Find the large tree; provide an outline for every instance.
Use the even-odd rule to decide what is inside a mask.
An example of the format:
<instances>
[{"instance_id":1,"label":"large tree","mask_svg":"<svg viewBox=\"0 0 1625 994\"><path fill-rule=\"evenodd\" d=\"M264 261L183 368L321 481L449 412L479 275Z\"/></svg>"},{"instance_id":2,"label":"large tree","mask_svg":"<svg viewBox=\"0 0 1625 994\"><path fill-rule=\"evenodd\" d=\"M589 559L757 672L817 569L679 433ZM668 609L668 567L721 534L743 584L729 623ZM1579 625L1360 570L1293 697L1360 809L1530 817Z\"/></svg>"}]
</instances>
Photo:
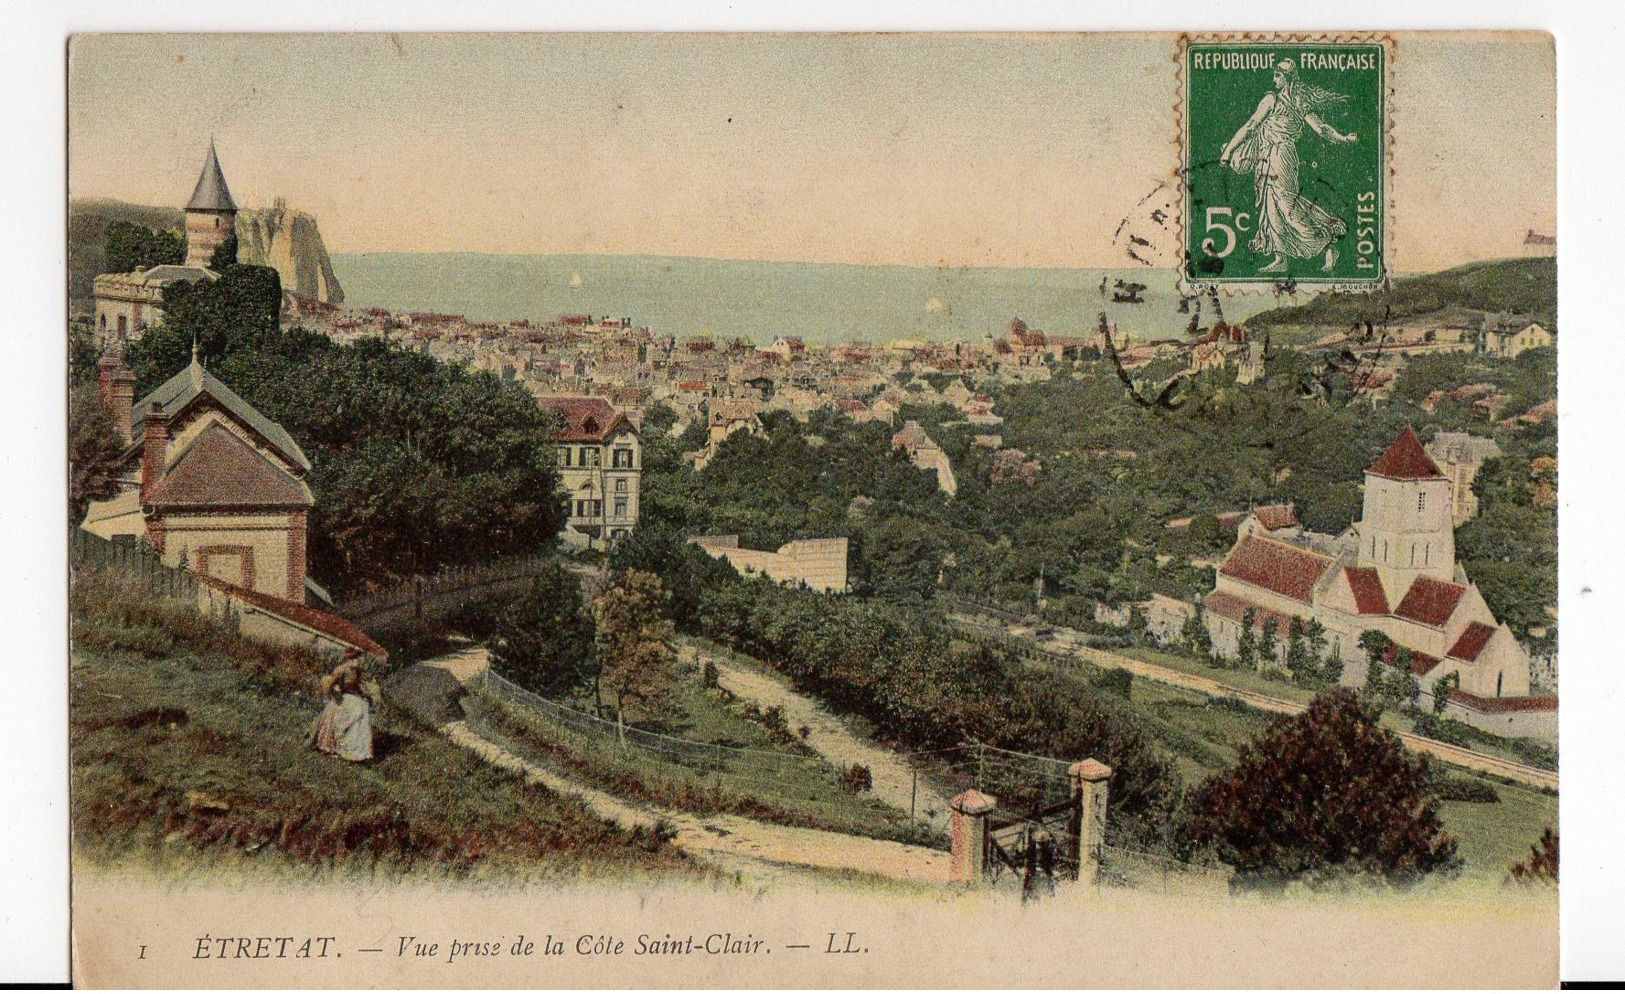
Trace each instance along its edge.
<instances>
[{"instance_id":1,"label":"large tree","mask_svg":"<svg viewBox=\"0 0 1625 994\"><path fill-rule=\"evenodd\" d=\"M1315 883L1338 875L1369 874L1400 884L1458 864L1455 841L1442 827L1426 762L1406 750L1396 735L1378 725L1377 713L1347 689L1337 688L1318 695L1302 715L1279 720L1241 751L1236 765L1209 778L1196 793L1189 828L1196 841L1213 845L1220 859L1234 867L1242 885L1269 886L1299 880Z\"/></svg>"},{"instance_id":2,"label":"large tree","mask_svg":"<svg viewBox=\"0 0 1625 994\"><path fill-rule=\"evenodd\" d=\"M290 434L312 460L311 485L318 501L311 515L310 573L340 594L455 565L547 550L565 519L550 434L556 424L521 386L376 339L341 346L321 335L297 329L277 332L268 298L256 305L258 324L236 325L223 301L194 311L206 368ZM192 340L184 325L165 322L129 349L143 389L149 389L190 362Z\"/></svg>"},{"instance_id":3,"label":"large tree","mask_svg":"<svg viewBox=\"0 0 1625 994\"><path fill-rule=\"evenodd\" d=\"M109 499L118 493L119 483L115 471L116 459L124 447L116 432L114 420L93 387L82 386L71 391L68 428L70 480L69 487L69 524L76 527L82 521L91 502Z\"/></svg>"},{"instance_id":4,"label":"large tree","mask_svg":"<svg viewBox=\"0 0 1625 994\"><path fill-rule=\"evenodd\" d=\"M554 559L537 574L530 587L499 616L489 644L492 664L505 676L530 690L549 696L564 694L585 685L592 677L595 634L594 622L583 597L579 578Z\"/></svg>"},{"instance_id":5,"label":"large tree","mask_svg":"<svg viewBox=\"0 0 1625 994\"><path fill-rule=\"evenodd\" d=\"M184 236L177 231L159 230L125 221L113 221L108 224L104 236L104 272L123 273L146 269L163 264L180 264L185 260L186 249Z\"/></svg>"},{"instance_id":6,"label":"large tree","mask_svg":"<svg viewBox=\"0 0 1625 994\"><path fill-rule=\"evenodd\" d=\"M606 697L623 725L631 715L659 713L664 696L676 677L672 623L664 617L665 592L658 575L631 569L615 579L594 601L595 643L598 667L597 688L601 703Z\"/></svg>"}]
</instances>

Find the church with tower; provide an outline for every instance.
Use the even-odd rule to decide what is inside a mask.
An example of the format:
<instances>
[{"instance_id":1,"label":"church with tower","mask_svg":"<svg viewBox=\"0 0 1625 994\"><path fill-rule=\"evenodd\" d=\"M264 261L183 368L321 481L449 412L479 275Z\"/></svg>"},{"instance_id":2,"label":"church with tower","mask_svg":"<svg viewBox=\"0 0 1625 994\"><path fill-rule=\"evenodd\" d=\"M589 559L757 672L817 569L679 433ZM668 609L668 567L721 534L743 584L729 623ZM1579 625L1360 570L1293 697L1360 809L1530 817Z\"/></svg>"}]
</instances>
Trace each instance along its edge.
<instances>
[{"instance_id":1,"label":"church with tower","mask_svg":"<svg viewBox=\"0 0 1625 994\"><path fill-rule=\"evenodd\" d=\"M1442 679L1455 675L1449 701L1452 713L1479 726L1513 736L1555 725L1555 698L1530 695L1530 656L1505 624L1498 621L1455 557L1451 482L1426 451L1410 427L1366 470L1362 516L1339 536L1304 531L1289 508L1259 508L1238 526L1238 539L1218 570L1214 590L1204 598L1205 618L1217 655L1234 657L1245 620L1259 627L1274 619L1282 653L1291 619L1320 621L1327 633L1327 652L1343 660L1343 684L1361 685L1366 677L1365 651L1358 645L1363 632L1380 631L1394 643L1386 661L1395 663L1400 646L1411 651L1411 670L1429 696Z\"/></svg>"},{"instance_id":2,"label":"church with tower","mask_svg":"<svg viewBox=\"0 0 1625 994\"><path fill-rule=\"evenodd\" d=\"M135 272L102 274L94 279L95 327L98 340L140 340L145 330L162 322L163 289L176 283L219 278L210 267L216 250L234 233L238 209L225 180L212 140L198 180L185 209L186 256L183 263L159 265Z\"/></svg>"}]
</instances>

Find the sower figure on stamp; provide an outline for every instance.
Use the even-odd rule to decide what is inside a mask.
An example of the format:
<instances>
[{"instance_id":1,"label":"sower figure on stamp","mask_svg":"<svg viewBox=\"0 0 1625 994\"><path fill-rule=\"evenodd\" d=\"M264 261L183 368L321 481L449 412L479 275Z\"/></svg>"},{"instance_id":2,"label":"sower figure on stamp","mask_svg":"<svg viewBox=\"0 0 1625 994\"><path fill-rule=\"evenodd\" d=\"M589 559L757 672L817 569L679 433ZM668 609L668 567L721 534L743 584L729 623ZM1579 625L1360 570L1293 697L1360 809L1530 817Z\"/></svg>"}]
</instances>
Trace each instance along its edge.
<instances>
[{"instance_id":1,"label":"sower figure on stamp","mask_svg":"<svg viewBox=\"0 0 1625 994\"><path fill-rule=\"evenodd\" d=\"M1359 139L1356 133L1343 134L1321 120L1316 111L1324 105L1345 101L1349 98L1300 81L1294 61L1282 60L1273 74L1275 90L1264 95L1253 114L1226 144L1220 162L1254 178L1257 217L1256 230L1249 246L1256 252L1272 254L1271 261L1258 269L1263 273L1285 272L1288 257L1307 259L1325 252L1324 271L1331 272L1339 255L1334 243L1347 232L1347 224L1300 194L1298 141L1306 125L1330 144L1351 144Z\"/></svg>"},{"instance_id":2,"label":"sower figure on stamp","mask_svg":"<svg viewBox=\"0 0 1625 994\"><path fill-rule=\"evenodd\" d=\"M307 737L307 742L321 752L354 762L363 762L373 758L372 713L378 703L379 694L376 684L363 680L359 666L353 662L343 662L323 679L324 712L316 719Z\"/></svg>"}]
</instances>

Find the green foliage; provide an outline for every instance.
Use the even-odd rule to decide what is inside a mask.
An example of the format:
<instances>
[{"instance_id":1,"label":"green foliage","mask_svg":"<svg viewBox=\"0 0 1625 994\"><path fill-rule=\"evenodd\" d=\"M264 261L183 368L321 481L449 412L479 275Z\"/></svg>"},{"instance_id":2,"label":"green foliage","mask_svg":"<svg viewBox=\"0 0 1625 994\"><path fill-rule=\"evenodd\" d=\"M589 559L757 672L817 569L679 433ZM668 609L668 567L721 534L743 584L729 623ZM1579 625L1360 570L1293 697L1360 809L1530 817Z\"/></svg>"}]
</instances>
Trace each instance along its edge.
<instances>
[{"instance_id":1,"label":"green foliage","mask_svg":"<svg viewBox=\"0 0 1625 994\"><path fill-rule=\"evenodd\" d=\"M1108 668L1102 670L1097 676L1090 680L1090 685L1124 699L1129 699L1132 693L1133 679L1132 675L1128 670L1116 668Z\"/></svg>"},{"instance_id":2,"label":"green foliage","mask_svg":"<svg viewBox=\"0 0 1625 994\"><path fill-rule=\"evenodd\" d=\"M1452 672L1438 679L1432 689L1432 713L1437 716L1442 716L1448 706L1450 693L1460 686L1460 673Z\"/></svg>"},{"instance_id":3,"label":"green foliage","mask_svg":"<svg viewBox=\"0 0 1625 994\"><path fill-rule=\"evenodd\" d=\"M1468 803L1487 804L1500 803L1501 797L1493 785L1477 777L1436 772L1433 777L1434 796L1441 801L1459 801Z\"/></svg>"},{"instance_id":4,"label":"green foliage","mask_svg":"<svg viewBox=\"0 0 1625 994\"><path fill-rule=\"evenodd\" d=\"M1212 638L1205 619L1205 608L1199 599L1193 609L1182 624L1180 634L1180 646L1186 653L1204 661L1211 659L1213 655Z\"/></svg>"},{"instance_id":5,"label":"green foliage","mask_svg":"<svg viewBox=\"0 0 1625 994\"><path fill-rule=\"evenodd\" d=\"M561 696L586 685L593 676L594 623L582 593L579 578L555 559L542 568L524 594L511 603L498 618L489 644L492 666L521 686L545 696Z\"/></svg>"},{"instance_id":6,"label":"green foliage","mask_svg":"<svg viewBox=\"0 0 1625 994\"><path fill-rule=\"evenodd\" d=\"M1531 846L1529 858L1511 867L1510 874L1513 881L1523 884L1536 884L1555 885L1558 879L1560 858L1559 853L1559 836L1552 828L1548 827L1543 830L1539 844Z\"/></svg>"},{"instance_id":7,"label":"green foliage","mask_svg":"<svg viewBox=\"0 0 1625 994\"><path fill-rule=\"evenodd\" d=\"M1260 627L1257 646L1258 666L1265 669L1272 668L1277 665L1277 653L1279 642L1276 619L1272 616L1266 618Z\"/></svg>"},{"instance_id":8,"label":"green foliage","mask_svg":"<svg viewBox=\"0 0 1625 994\"><path fill-rule=\"evenodd\" d=\"M1251 317L1246 324L1254 330L1291 326L1348 327L1370 321L1402 322L1411 318L1456 309L1509 312L1533 317L1549 328L1555 328L1556 302L1556 259L1542 258L1496 260L1471 264L1437 273L1398 278L1389 290L1321 294L1305 305L1274 309Z\"/></svg>"},{"instance_id":9,"label":"green foliage","mask_svg":"<svg viewBox=\"0 0 1625 994\"><path fill-rule=\"evenodd\" d=\"M94 393L98 388L100 349L89 324L76 324L70 326L68 344L68 361L70 390L88 389Z\"/></svg>"},{"instance_id":10,"label":"green foliage","mask_svg":"<svg viewBox=\"0 0 1625 994\"><path fill-rule=\"evenodd\" d=\"M1236 663L1239 668L1249 670L1256 668L1259 658L1258 638L1256 632L1256 609L1249 607L1244 612L1237 641Z\"/></svg>"},{"instance_id":11,"label":"green foliage","mask_svg":"<svg viewBox=\"0 0 1625 994\"><path fill-rule=\"evenodd\" d=\"M663 616L665 593L658 575L630 569L619 577L593 601L598 694L609 697L619 721L627 721L635 712L650 715L662 713L666 702L664 697L676 677L675 658L670 621Z\"/></svg>"},{"instance_id":12,"label":"green foliage","mask_svg":"<svg viewBox=\"0 0 1625 994\"><path fill-rule=\"evenodd\" d=\"M164 289L164 322L146 333L129 351L130 364L137 376L139 393L150 390L189 362L195 342L201 358L211 369L217 360L267 342L278 335L282 293L279 273L271 267L225 264L226 254L217 252L219 279L176 282ZM222 250L235 247L234 237L222 244Z\"/></svg>"},{"instance_id":13,"label":"green foliage","mask_svg":"<svg viewBox=\"0 0 1625 994\"><path fill-rule=\"evenodd\" d=\"M71 391L68 418L69 504L69 525L76 527L84 518L90 503L109 499L119 494L120 486L116 470L117 459L125 447L118 435L112 415L102 403L95 388L86 386Z\"/></svg>"},{"instance_id":14,"label":"green foliage","mask_svg":"<svg viewBox=\"0 0 1625 994\"><path fill-rule=\"evenodd\" d=\"M126 273L165 264L178 265L185 261L186 240L182 233L169 230L158 230L126 221L118 220L107 224L104 237L104 264L108 273Z\"/></svg>"},{"instance_id":15,"label":"green foliage","mask_svg":"<svg viewBox=\"0 0 1625 994\"><path fill-rule=\"evenodd\" d=\"M822 595L780 586L761 578L745 580L669 533L662 539L646 534L615 548L616 561L657 563L671 588L694 599L686 608L673 599L673 614L680 628L772 663L797 685L842 712L863 717L906 748L942 748L974 741L1051 756L1094 756L1114 767L1113 803L1128 825L1164 824L1175 792L1174 768L1156 754L1143 734L1102 705L1111 698L1060 675L1031 671L998 648L954 642L941 615L927 605L895 605L882 600Z\"/></svg>"},{"instance_id":16,"label":"green foliage","mask_svg":"<svg viewBox=\"0 0 1625 994\"><path fill-rule=\"evenodd\" d=\"M1397 736L1377 725L1377 714L1346 689L1334 689L1317 696L1304 714L1275 721L1256 741L1242 748L1236 766L1205 781L1195 796L1189 830L1197 841L1214 846L1219 858L1236 869L1239 881L1250 886L1277 886L1297 879L1313 884L1337 876L1366 873L1394 883L1409 883L1429 873L1457 867L1456 841L1443 830L1426 763L1406 750Z\"/></svg>"},{"instance_id":17,"label":"green foliage","mask_svg":"<svg viewBox=\"0 0 1625 994\"><path fill-rule=\"evenodd\" d=\"M444 567L548 549L566 517L563 500L557 493L556 452L547 440L552 424L522 387L375 339L344 346L300 329L268 335L210 326L218 350L208 364L210 371L294 438L313 462L310 484L318 500L310 520L310 573L337 592L396 582L400 577L429 574ZM190 361L190 339L181 344L168 323L129 350L147 372L146 390Z\"/></svg>"}]
</instances>

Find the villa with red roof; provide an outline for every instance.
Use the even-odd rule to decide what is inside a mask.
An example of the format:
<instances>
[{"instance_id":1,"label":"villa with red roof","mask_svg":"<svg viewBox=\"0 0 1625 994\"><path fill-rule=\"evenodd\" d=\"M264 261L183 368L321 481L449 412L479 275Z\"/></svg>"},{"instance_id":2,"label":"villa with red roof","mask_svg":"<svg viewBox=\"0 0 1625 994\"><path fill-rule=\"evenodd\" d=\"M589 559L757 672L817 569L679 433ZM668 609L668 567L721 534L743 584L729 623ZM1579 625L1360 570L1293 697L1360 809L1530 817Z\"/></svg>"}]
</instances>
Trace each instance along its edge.
<instances>
[{"instance_id":1,"label":"villa with red roof","mask_svg":"<svg viewBox=\"0 0 1625 994\"><path fill-rule=\"evenodd\" d=\"M551 439L557 447L558 469L567 498L569 515L560 539L573 547L602 548L634 530L639 514L641 467L641 441L636 427L604 397L570 396L545 396L538 398L539 407L557 417L561 424Z\"/></svg>"},{"instance_id":2,"label":"villa with red roof","mask_svg":"<svg viewBox=\"0 0 1625 994\"><path fill-rule=\"evenodd\" d=\"M1237 539L1218 571L1214 589L1203 602L1216 654L1234 656L1244 620L1251 611L1255 627L1274 619L1283 655L1290 619L1318 620L1327 631L1327 652L1343 659L1343 684L1362 685L1367 669L1359 640L1364 631L1381 631L1397 646L1412 651L1412 669L1426 694L1449 673L1459 681L1449 703L1453 716L1506 735L1555 735L1555 698L1530 696L1530 657L1505 624L1499 622L1454 558L1451 481L1430 457L1409 426L1366 472L1362 517L1338 537L1303 532L1289 504L1258 509L1239 526Z\"/></svg>"}]
</instances>

